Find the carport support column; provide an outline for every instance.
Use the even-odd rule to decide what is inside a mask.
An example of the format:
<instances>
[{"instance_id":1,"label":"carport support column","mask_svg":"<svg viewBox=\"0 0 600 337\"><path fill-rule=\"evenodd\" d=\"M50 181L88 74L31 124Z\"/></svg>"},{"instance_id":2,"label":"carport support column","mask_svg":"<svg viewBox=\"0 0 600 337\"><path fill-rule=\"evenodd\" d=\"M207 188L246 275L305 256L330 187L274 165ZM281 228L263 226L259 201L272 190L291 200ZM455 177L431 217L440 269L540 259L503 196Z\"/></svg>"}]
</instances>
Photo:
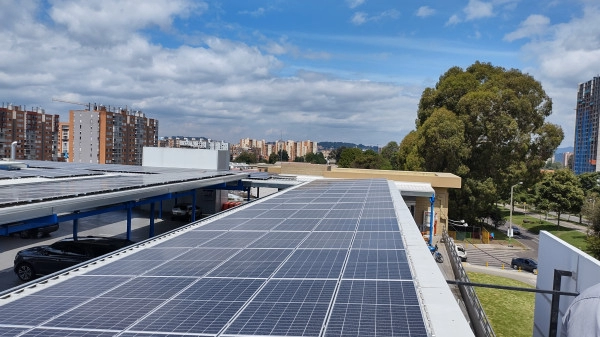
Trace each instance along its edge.
<instances>
[{"instance_id":1,"label":"carport support column","mask_svg":"<svg viewBox=\"0 0 600 337\"><path fill-rule=\"evenodd\" d=\"M150 217L149 232L149 236L150 238L154 236L155 226L155 219L154 215L155 209L155 203L151 203L150 206Z\"/></svg>"},{"instance_id":2,"label":"carport support column","mask_svg":"<svg viewBox=\"0 0 600 337\"><path fill-rule=\"evenodd\" d=\"M192 205L191 218L191 222L194 222L196 219L196 200L197 202L196 193L196 189L193 189L192 200Z\"/></svg>"},{"instance_id":3,"label":"carport support column","mask_svg":"<svg viewBox=\"0 0 600 337\"><path fill-rule=\"evenodd\" d=\"M131 240L131 233L132 215L132 208L131 204L132 203L128 204L127 213L127 237L126 235L127 240Z\"/></svg>"},{"instance_id":4,"label":"carport support column","mask_svg":"<svg viewBox=\"0 0 600 337\"><path fill-rule=\"evenodd\" d=\"M549 337L556 337L557 335L558 318L559 314L559 308L560 294L555 293L552 294L551 307L551 312L549 332ZM564 276L572 276L572 271L559 270L555 269L554 272L553 286L553 290L556 292L560 291L562 282L561 277Z\"/></svg>"},{"instance_id":5,"label":"carport support column","mask_svg":"<svg viewBox=\"0 0 600 337\"><path fill-rule=\"evenodd\" d=\"M76 219L73 219L73 240L77 240L78 232L78 218L74 218ZM75 211L74 213L79 213L79 211Z\"/></svg>"},{"instance_id":6,"label":"carport support column","mask_svg":"<svg viewBox=\"0 0 600 337\"><path fill-rule=\"evenodd\" d=\"M435 194L432 194L431 198L430 196L430 226L429 241L429 245L432 246L433 246L433 234L434 214Z\"/></svg>"}]
</instances>

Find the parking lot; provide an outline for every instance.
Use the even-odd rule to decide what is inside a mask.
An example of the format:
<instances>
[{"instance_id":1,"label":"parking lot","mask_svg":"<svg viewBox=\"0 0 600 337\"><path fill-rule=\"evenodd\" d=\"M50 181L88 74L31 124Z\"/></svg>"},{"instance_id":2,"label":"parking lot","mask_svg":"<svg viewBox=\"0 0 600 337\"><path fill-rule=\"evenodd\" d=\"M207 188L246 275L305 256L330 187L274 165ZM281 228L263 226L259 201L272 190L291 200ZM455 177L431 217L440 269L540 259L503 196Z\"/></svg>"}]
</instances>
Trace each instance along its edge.
<instances>
[{"instance_id":1,"label":"parking lot","mask_svg":"<svg viewBox=\"0 0 600 337\"><path fill-rule=\"evenodd\" d=\"M20 250L35 246L44 245L48 245L63 238L72 237L73 231L73 222L60 223L60 228L48 237L31 239L22 239L17 235L8 237L0 236L0 292L23 284L13 271L13 264L16 253ZM126 237L127 219L127 211L116 211L114 212L97 215L78 220L78 236L89 236ZM138 242L148 238L149 232L149 214L141 211L134 211L132 215L132 229L131 240ZM170 214L163 213L164 220L155 218L155 235L169 231L185 224L186 222L170 220Z\"/></svg>"}]
</instances>

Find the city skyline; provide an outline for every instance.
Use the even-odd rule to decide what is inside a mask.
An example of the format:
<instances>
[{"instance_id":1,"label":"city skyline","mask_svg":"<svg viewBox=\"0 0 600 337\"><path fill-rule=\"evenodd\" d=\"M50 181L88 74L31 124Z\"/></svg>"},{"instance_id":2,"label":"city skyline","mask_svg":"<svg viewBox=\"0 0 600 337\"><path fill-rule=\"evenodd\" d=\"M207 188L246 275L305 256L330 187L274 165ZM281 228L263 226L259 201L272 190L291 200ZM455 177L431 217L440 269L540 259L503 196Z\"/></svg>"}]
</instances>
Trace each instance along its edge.
<instances>
[{"instance_id":1,"label":"city skyline","mask_svg":"<svg viewBox=\"0 0 600 337\"><path fill-rule=\"evenodd\" d=\"M348 142L382 146L391 141L399 142L413 129L420 96L424 88L434 86L441 75L454 65L465 68L477 61L507 68L516 68L538 79L555 104L549 121L562 126L566 138L560 147L573 146L577 85L598 74L600 67L600 26L597 22L600 6L596 1L453 0L441 3L425 2L402 4L392 1L352 0L327 3L312 1L279 1L233 2L177 0L144 2L108 0L100 3L81 1L23 1L6 0L1 14L0 85L6 103L42 108L66 121L69 111L79 107L57 100L139 109L161 121L160 136L179 134L199 134L233 143L242 137Z\"/></svg>"}]
</instances>

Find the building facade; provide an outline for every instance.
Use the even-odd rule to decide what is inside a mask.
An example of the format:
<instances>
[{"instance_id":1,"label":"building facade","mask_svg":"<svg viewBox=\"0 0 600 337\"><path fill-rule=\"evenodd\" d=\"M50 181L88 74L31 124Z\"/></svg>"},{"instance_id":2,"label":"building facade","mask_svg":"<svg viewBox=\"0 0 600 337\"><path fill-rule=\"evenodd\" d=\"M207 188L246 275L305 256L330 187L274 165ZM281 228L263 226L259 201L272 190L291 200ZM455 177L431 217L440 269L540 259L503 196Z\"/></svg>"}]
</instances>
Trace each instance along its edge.
<instances>
[{"instance_id":1,"label":"building facade","mask_svg":"<svg viewBox=\"0 0 600 337\"><path fill-rule=\"evenodd\" d=\"M50 161L57 160L57 156L59 125L59 115L54 115L46 114L44 109L38 108L27 111L24 107L16 106L11 104L3 105L0 109L0 148L3 158L11 158L11 144L16 141L15 160L39 160Z\"/></svg>"},{"instance_id":2,"label":"building facade","mask_svg":"<svg viewBox=\"0 0 600 337\"><path fill-rule=\"evenodd\" d=\"M69 162L134 165L142 165L143 147L158 147L158 120L148 118L140 111L132 111L125 109L114 109L110 111L103 106L94 106L94 110L70 110L69 131Z\"/></svg>"},{"instance_id":3,"label":"building facade","mask_svg":"<svg viewBox=\"0 0 600 337\"><path fill-rule=\"evenodd\" d=\"M274 153L278 154L281 151L285 150L288 154L289 160L293 162L297 157L303 157L309 153L318 153L318 146L317 142L309 141L311 140L301 141L288 140L286 141L267 142L264 140L260 140L245 138L240 140L239 145L233 147L231 152L233 158L237 157L242 151L254 152L259 160L268 160L269 156Z\"/></svg>"},{"instance_id":4,"label":"building facade","mask_svg":"<svg viewBox=\"0 0 600 337\"><path fill-rule=\"evenodd\" d=\"M229 150L230 148L229 143L222 141L217 141L210 139L202 137L184 137L172 136L170 137L160 137L158 143L158 147L179 148L209 149L212 150Z\"/></svg>"},{"instance_id":5,"label":"building facade","mask_svg":"<svg viewBox=\"0 0 600 337\"><path fill-rule=\"evenodd\" d=\"M600 109L600 77L596 76L592 80L579 84L577 97L576 114L575 141L574 146L573 171L578 174L598 171L597 163L599 147L598 144L598 133Z\"/></svg>"}]
</instances>

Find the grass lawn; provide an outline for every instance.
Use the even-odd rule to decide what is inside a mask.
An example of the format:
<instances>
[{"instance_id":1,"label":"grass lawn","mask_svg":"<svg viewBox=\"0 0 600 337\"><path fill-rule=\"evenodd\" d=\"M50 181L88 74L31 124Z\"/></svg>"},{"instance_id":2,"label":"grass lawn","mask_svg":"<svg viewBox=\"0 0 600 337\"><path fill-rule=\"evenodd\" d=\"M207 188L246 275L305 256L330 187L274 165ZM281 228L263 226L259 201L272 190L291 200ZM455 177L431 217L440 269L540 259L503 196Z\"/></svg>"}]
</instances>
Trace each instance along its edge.
<instances>
[{"instance_id":1,"label":"grass lawn","mask_svg":"<svg viewBox=\"0 0 600 337\"><path fill-rule=\"evenodd\" d=\"M533 326L535 294L531 292L526 292L487 288L479 287L475 287L475 291L479 299L491 325L497 337L531 337L533 330ZM534 288L531 286L522 282L507 278L480 273L468 272L468 276L471 282L509 286L525 288Z\"/></svg>"}]
</instances>

